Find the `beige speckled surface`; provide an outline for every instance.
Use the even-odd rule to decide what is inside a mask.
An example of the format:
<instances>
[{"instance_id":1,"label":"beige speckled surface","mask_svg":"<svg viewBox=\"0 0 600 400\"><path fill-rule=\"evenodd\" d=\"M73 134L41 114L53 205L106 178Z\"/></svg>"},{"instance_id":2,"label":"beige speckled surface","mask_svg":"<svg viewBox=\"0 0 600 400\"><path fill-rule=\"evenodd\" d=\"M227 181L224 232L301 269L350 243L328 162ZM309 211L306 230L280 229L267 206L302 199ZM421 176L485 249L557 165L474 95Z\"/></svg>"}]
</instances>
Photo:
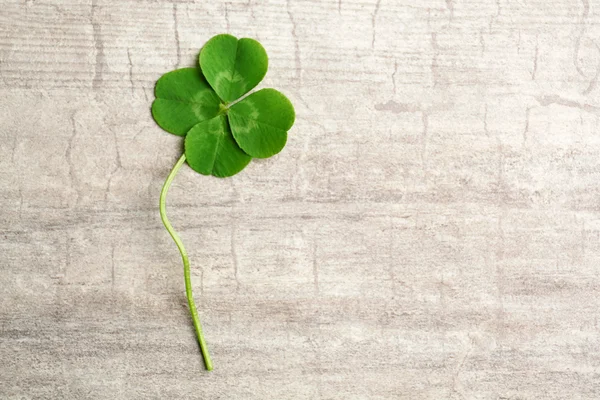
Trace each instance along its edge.
<instances>
[{"instance_id":1,"label":"beige speckled surface","mask_svg":"<svg viewBox=\"0 0 600 400\"><path fill-rule=\"evenodd\" d=\"M0 0L0 399L494 399L600 399L600 131L600 38L600 0L534 0L218 1ZM285 150L273 159L252 163L241 175L225 180L203 177L186 168L177 176L169 198L169 214L191 254L195 294L217 370L204 373L186 308L179 255L158 217L159 188L181 152L181 139L156 128L149 113L154 82L164 71L193 64L199 47L213 35L224 31L261 40L270 55L270 70L261 87L276 87L293 99L298 117Z\"/></svg>"}]
</instances>

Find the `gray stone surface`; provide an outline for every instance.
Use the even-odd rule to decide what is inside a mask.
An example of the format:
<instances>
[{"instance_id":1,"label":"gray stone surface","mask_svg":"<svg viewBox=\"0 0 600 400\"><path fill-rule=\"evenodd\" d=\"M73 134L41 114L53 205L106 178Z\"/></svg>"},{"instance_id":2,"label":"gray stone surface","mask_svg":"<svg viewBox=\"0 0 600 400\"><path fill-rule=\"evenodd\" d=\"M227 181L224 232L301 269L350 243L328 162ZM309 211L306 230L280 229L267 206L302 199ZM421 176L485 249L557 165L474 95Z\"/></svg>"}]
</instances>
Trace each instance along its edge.
<instances>
[{"instance_id":1,"label":"gray stone surface","mask_svg":"<svg viewBox=\"0 0 600 400\"><path fill-rule=\"evenodd\" d=\"M268 1L0 0L0 399L600 399L600 274L600 86L600 0L396 0ZM261 40L270 55L270 70L261 87L276 87L292 98L298 117L285 150L276 158L252 163L241 175L223 180L201 176L186 168L177 176L169 197L168 212L191 254L195 295L217 370L204 373L187 311L179 254L159 220L157 201L161 185L181 152L181 139L159 130L149 113L155 79L175 67L193 65L200 46L213 35L224 31Z\"/></svg>"}]
</instances>

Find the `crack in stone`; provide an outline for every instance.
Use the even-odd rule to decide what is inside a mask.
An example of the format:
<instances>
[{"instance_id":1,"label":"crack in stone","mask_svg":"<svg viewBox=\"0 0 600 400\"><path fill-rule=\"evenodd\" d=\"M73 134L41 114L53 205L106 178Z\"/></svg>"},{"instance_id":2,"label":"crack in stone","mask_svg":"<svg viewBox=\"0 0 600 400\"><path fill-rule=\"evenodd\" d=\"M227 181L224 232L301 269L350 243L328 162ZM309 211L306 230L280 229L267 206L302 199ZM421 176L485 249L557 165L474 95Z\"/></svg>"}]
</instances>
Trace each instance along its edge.
<instances>
[{"instance_id":1,"label":"crack in stone","mask_svg":"<svg viewBox=\"0 0 600 400\"><path fill-rule=\"evenodd\" d=\"M583 95L587 95L590 93L596 88L599 76L600 76L600 47L594 40L593 43L598 53L599 60L596 66L596 70L594 75L590 81L587 88L583 91Z\"/></svg>"},{"instance_id":2,"label":"crack in stone","mask_svg":"<svg viewBox=\"0 0 600 400\"><path fill-rule=\"evenodd\" d=\"M501 339L504 335L504 327L505 311L504 298L505 286L504 271L502 263L497 260L494 260L496 270L497 302L498 308L496 312L496 317L498 334ZM506 246L506 235L503 227L503 223L506 213L506 205L503 205L502 210L498 218L498 222L497 226L498 230L498 236L500 240L499 253L499 258L503 260Z\"/></svg>"},{"instance_id":3,"label":"crack in stone","mask_svg":"<svg viewBox=\"0 0 600 400\"><path fill-rule=\"evenodd\" d=\"M525 122L525 127L523 133L523 146L525 146L528 138L529 129L530 125L530 114L532 107L527 107L526 111Z\"/></svg>"},{"instance_id":4,"label":"crack in stone","mask_svg":"<svg viewBox=\"0 0 600 400\"><path fill-rule=\"evenodd\" d=\"M111 251L111 290L114 294L115 284L115 247L113 244Z\"/></svg>"},{"instance_id":5,"label":"crack in stone","mask_svg":"<svg viewBox=\"0 0 600 400\"><path fill-rule=\"evenodd\" d=\"M78 188L78 180L75 173L75 166L72 157L72 152L73 144L77 135L76 121L75 120L76 111L73 111L70 117L70 121L72 126L72 134L68 142L67 147L65 151L65 158L69 166L69 176L71 184L71 188L75 189L76 195L75 200L75 204L78 204L80 195Z\"/></svg>"},{"instance_id":6,"label":"crack in stone","mask_svg":"<svg viewBox=\"0 0 600 400\"><path fill-rule=\"evenodd\" d=\"M291 22L292 26L292 36L294 40L295 56L295 70L296 78L302 83L300 51L299 46L297 32L297 26L294 18L290 8L290 0L287 0L287 13Z\"/></svg>"},{"instance_id":7,"label":"crack in stone","mask_svg":"<svg viewBox=\"0 0 600 400\"><path fill-rule=\"evenodd\" d=\"M176 67L178 68L180 66L181 62L181 50L179 34L178 28L177 9L177 3L173 3L172 12L173 21L174 27L174 36L176 45L177 55L177 63Z\"/></svg>"},{"instance_id":8,"label":"crack in stone","mask_svg":"<svg viewBox=\"0 0 600 400\"><path fill-rule=\"evenodd\" d=\"M484 120L483 118L484 130L485 134L489 137L490 135L488 128L488 107L486 103L484 106Z\"/></svg>"},{"instance_id":9,"label":"crack in stone","mask_svg":"<svg viewBox=\"0 0 600 400\"><path fill-rule=\"evenodd\" d=\"M421 158L423 170L425 174L427 170L427 143L429 124L429 115L428 111L422 111L422 122L423 124L422 139Z\"/></svg>"},{"instance_id":10,"label":"crack in stone","mask_svg":"<svg viewBox=\"0 0 600 400\"><path fill-rule=\"evenodd\" d=\"M132 96L134 93L133 73L133 68L132 61L131 57L130 50L128 47L127 52L128 59L129 65L129 79L131 88Z\"/></svg>"},{"instance_id":11,"label":"crack in stone","mask_svg":"<svg viewBox=\"0 0 600 400\"><path fill-rule=\"evenodd\" d=\"M101 31L101 27L99 23L94 20L97 12L97 0L92 0L91 7L90 23L91 23L93 31L93 39L96 56L95 54L94 74L92 82L92 86L96 99L98 96L97 90L102 87L104 70L105 59L104 44Z\"/></svg>"},{"instance_id":12,"label":"crack in stone","mask_svg":"<svg viewBox=\"0 0 600 400\"><path fill-rule=\"evenodd\" d=\"M19 198L19 213L18 211L19 217L19 221L22 221L22 213L24 201L23 191L22 184L19 184L19 190L18 188Z\"/></svg>"},{"instance_id":13,"label":"crack in stone","mask_svg":"<svg viewBox=\"0 0 600 400\"><path fill-rule=\"evenodd\" d=\"M460 376L459 376L462 371L464 367L465 363L474 347L473 339L470 338L470 345L461 360L457 366L457 369L453 377L453 385L452 390L458 395L465 400L464 390L460 387L462 386L460 382Z\"/></svg>"},{"instance_id":14,"label":"crack in stone","mask_svg":"<svg viewBox=\"0 0 600 400\"><path fill-rule=\"evenodd\" d=\"M537 71L538 69L538 64L539 46L539 42L537 34L536 36L536 43L534 57L533 65L533 69L532 73L531 80L535 80Z\"/></svg>"},{"instance_id":15,"label":"crack in stone","mask_svg":"<svg viewBox=\"0 0 600 400\"><path fill-rule=\"evenodd\" d=\"M239 273L239 259L237 251L236 239L235 238L237 230L237 226L234 224L232 228L230 240L230 249L232 257L233 264L234 270L234 277L236 284L236 292L239 292L240 286L241 286L238 273Z\"/></svg>"},{"instance_id":16,"label":"crack in stone","mask_svg":"<svg viewBox=\"0 0 600 400\"><path fill-rule=\"evenodd\" d=\"M409 103L401 103L391 100L387 102L375 104L375 109L378 111L388 111L396 114L409 112L409 113L422 111L422 108L417 105Z\"/></svg>"},{"instance_id":17,"label":"crack in stone","mask_svg":"<svg viewBox=\"0 0 600 400\"><path fill-rule=\"evenodd\" d=\"M575 40L575 46L573 56L573 62L575 67L580 76L586 77L586 75L579 63L579 55L581 44L582 39L584 35L586 29L585 25L589 16L590 7L589 0L582 0L583 10L580 19L578 23L580 27L579 33Z\"/></svg>"},{"instance_id":18,"label":"crack in stone","mask_svg":"<svg viewBox=\"0 0 600 400\"><path fill-rule=\"evenodd\" d=\"M225 5L225 13L226 27L226 31L229 32L230 32L230 28L229 11L229 3L226 2Z\"/></svg>"},{"instance_id":19,"label":"crack in stone","mask_svg":"<svg viewBox=\"0 0 600 400\"><path fill-rule=\"evenodd\" d=\"M499 19L502 10L500 0L496 0L496 3L497 11L496 15L491 16L490 19L488 28L490 35L491 33L493 24Z\"/></svg>"},{"instance_id":20,"label":"crack in stone","mask_svg":"<svg viewBox=\"0 0 600 400\"><path fill-rule=\"evenodd\" d=\"M447 111L452 109L453 103L448 102L444 102L428 105L430 106L425 106L421 104L411 103L405 103L397 102L393 100L390 100L385 103L379 103L375 104L375 110L380 111L384 111L391 112L397 114L402 113L406 113L423 112L429 114L436 111Z\"/></svg>"},{"instance_id":21,"label":"crack in stone","mask_svg":"<svg viewBox=\"0 0 600 400\"><path fill-rule=\"evenodd\" d=\"M121 154L119 148L117 135L115 129L110 129L113 135L113 139L115 147L116 155L116 161L115 166L111 172L109 177L105 191L105 201L108 201L108 197L110 193L110 189L114 178L116 174L122 167L122 163Z\"/></svg>"},{"instance_id":22,"label":"crack in stone","mask_svg":"<svg viewBox=\"0 0 600 400\"><path fill-rule=\"evenodd\" d=\"M480 29L479 38L480 40L481 52L482 56L485 52L486 50L485 42L483 34L484 28Z\"/></svg>"},{"instance_id":23,"label":"crack in stone","mask_svg":"<svg viewBox=\"0 0 600 400\"><path fill-rule=\"evenodd\" d=\"M15 166L17 148L18 146L18 135L15 135L13 141L12 149L11 154L11 163Z\"/></svg>"},{"instance_id":24,"label":"crack in stone","mask_svg":"<svg viewBox=\"0 0 600 400\"><path fill-rule=\"evenodd\" d=\"M250 15L253 20L256 20L255 12L253 2L253 0L248 0L247 4L246 5L248 8L250 12Z\"/></svg>"},{"instance_id":25,"label":"crack in stone","mask_svg":"<svg viewBox=\"0 0 600 400\"><path fill-rule=\"evenodd\" d=\"M71 239L67 231L65 234L65 263L63 267L59 267L59 272L58 276L60 284L66 284L67 280L67 275L71 265Z\"/></svg>"},{"instance_id":26,"label":"crack in stone","mask_svg":"<svg viewBox=\"0 0 600 400\"><path fill-rule=\"evenodd\" d=\"M597 106L588 104L584 104L571 100L562 97L558 95L546 95L544 96L537 96L536 99L539 104L543 106L548 106L554 104L563 106L567 107L576 108L594 115L600 115L600 106Z\"/></svg>"},{"instance_id":27,"label":"crack in stone","mask_svg":"<svg viewBox=\"0 0 600 400\"><path fill-rule=\"evenodd\" d=\"M452 20L454 16L454 0L445 0L446 6L450 14L450 15L449 19Z\"/></svg>"},{"instance_id":28,"label":"crack in stone","mask_svg":"<svg viewBox=\"0 0 600 400\"><path fill-rule=\"evenodd\" d=\"M317 253L317 244L315 241L313 248L312 260L313 274L313 281L315 290L315 294L319 295L320 291L319 284L319 274L318 270Z\"/></svg>"},{"instance_id":29,"label":"crack in stone","mask_svg":"<svg viewBox=\"0 0 600 400\"><path fill-rule=\"evenodd\" d=\"M433 86L436 87L439 82L439 72L438 57L440 53L440 48L437 42L437 33L432 31L431 36L431 44L433 51L434 49L434 54L432 58L431 66L431 70L433 78Z\"/></svg>"},{"instance_id":30,"label":"crack in stone","mask_svg":"<svg viewBox=\"0 0 600 400\"><path fill-rule=\"evenodd\" d=\"M47 7L54 10L57 13L63 15L65 14L65 10L59 6L55 4L41 3L36 4L36 0L25 0L24 5L28 8L33 5L34 6L38 6ZM28 11L28 9L26 9L26 14Z\"/></svg>"},{"instance_id":31,"label":"crack in stone","mask_svg":"<svg viewBox=\"0 0 600 400\"><path fill-rule=\"evenodd\" d=\"M394 62L394 71L392 74L393 90L394 94L397 94L396 75L398 71L398 63L396 59Z\"/></svg>"},{"instance_id":32,"label":"crack in stone","mask_svg":"<svg viewBox=\"0 0 600 400\"><path fill-rule=\"evenodd\" d=\"M374 49L376 34L376 23L377 15L379 11L381 3L381 0L377 0L374 11L372 15L372 33L371 48Z\"/></svg>"}]
</instances>

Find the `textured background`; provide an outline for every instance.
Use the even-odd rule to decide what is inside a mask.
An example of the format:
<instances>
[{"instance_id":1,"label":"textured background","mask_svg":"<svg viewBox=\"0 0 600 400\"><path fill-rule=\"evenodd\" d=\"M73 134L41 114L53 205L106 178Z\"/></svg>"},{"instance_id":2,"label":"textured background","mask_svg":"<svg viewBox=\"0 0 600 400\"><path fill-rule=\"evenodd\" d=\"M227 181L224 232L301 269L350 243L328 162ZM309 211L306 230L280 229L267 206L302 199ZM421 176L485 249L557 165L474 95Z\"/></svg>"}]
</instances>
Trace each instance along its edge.
<instances>
[{"instance_id":1,"label":"textured background","mask_svg":"<svg viewBox=\"0 0 600 400\"><path fill-rule=\"evenodd\" d=\"M0 0L0 399L598 399L600 395L600 137L598 129L600 113L600 1L538 0L214 1ZM194 65L199 47L214 34L225 32L260 39L270 55L271 67L261 87L275 87L293 99L298 117L285 150L276 158L252 163L241 175L223 180L200 176L186 167L177 177L169 196L169 214L191 254L195 295L217 370L204 373L187 311L179 253L158 219L159 188L181 152L181 139L161 131L149 113L155 79L175 67Z\"/></svg>"}]
</instances>

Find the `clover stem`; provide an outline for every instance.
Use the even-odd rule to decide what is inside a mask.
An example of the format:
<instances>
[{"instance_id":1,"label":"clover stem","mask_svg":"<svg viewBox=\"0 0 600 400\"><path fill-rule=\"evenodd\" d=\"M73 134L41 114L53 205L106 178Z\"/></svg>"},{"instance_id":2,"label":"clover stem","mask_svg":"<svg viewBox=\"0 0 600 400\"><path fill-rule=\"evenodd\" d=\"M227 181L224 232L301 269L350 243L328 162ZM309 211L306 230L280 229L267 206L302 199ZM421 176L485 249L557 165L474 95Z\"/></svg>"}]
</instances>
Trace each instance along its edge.
<instances>
[{"instance_id":1,"label":"clover stem","mask_svg":"<svg viewBox=\"0 0 600 400\"><path fill-rule=\"evenodd\" d=\"M184 274L186 295L193 323L204 361L206 369L209 371L213 370L213 366L203 334L202 329L193 297L190 275L190 265L187 253L179 236L173 228L166 215L166 198L168 190L175 176L186 160L185 152L179 159L168 176L161 191L159 204L161 220L178 248L181 255L184 267Z\"/></svg>"}]
</instances>

